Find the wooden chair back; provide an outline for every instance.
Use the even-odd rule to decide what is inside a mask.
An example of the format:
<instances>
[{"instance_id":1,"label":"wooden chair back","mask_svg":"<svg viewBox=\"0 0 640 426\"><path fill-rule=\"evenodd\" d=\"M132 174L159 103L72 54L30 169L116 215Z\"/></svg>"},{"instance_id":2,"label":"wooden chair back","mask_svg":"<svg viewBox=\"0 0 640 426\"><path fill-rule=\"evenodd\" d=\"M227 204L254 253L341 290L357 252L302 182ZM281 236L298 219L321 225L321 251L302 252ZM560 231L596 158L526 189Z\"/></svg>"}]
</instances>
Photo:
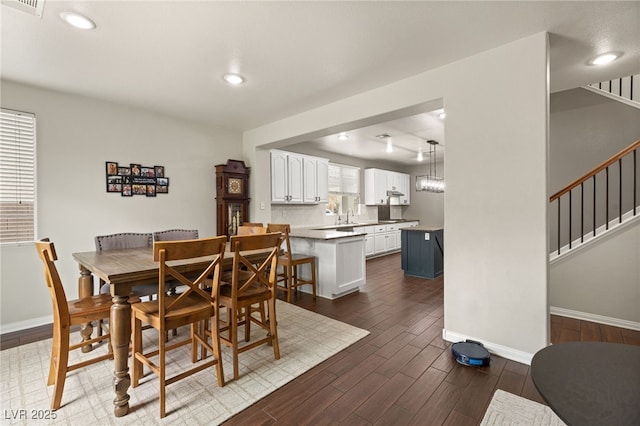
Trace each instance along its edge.
<instances>
[{"instance_id":1,"label":"wooden chair back","mask_svg":"<svg viewBox=\"0 0 640 426\"><path fill-rule=\"evenodd\" d=\"M230 239L231 250L233 254L232 279L232 288L231 297L235 300L245 295L248 289L254 284L258 285L264 290L268 290L275 298L275 292L277 256L282 241L282 237L280 233L253 234L255 235L233 236ZM269 250L264 260L257 265L245 257L246 253L254 250Z\"/></svg>"},{"instance_id":2,"label":"wooden chair back","mask_svg":"<svg viewBox=\"0 0 640 426\"><path fill-rule=\"evenodd\" d=\"M247 226L243 225L238 227L237 231L237 235L242 236L250 235L263 234L267 233L267 228L263 226Z\"/></svg>"},{"instance_id":3,"label":"wooden chair back","mask_svg":"<svg viewBox=\"0 0 640 426\"><path fill-rule=\"evenodd\" d=\"M132 248L151 247L153 242L153 238L152 233L119 233L115 234L105 235L95 237L95 245L97 251Z\"/></svg>"},{"instance_id":4,"label":"wooden chair back","mask_svg":"<svg viewBox=\"0 0 640 426\"><path fill-rule=\"evenodd\" d=\"M187 240L199 239L199 233L197 229L193 230L177 229L170 229L172 230L159 231L153 232L153 241L164 241Z\"/></svg>"},{"instance_id":5,"label":"wooden chair back","mask_svg":"<svg viewBox=\"0 0 640 426\"><path fill-rule=\"evenodd\" d=\"M251 222L242 222L242 226L247 226L260 227L264 227L264 225L263 223Z\"/></svg>"},{"instance_id":6,"label":"wooden chair back","mask_svg":"<svg viewBox=\"0 0 640 426\"><path fill-rule=\"evenodd\" d=\"M63 330L70 325L70 319L66 295L55 263L57 259L54 243L44 239L35 243L39 257L43 263L44 269L45 281L52 299L53 305L54 324L58 323Z\"/></svg>"},{"instance_id":7,"label":"wooden chair back","mask_svg":"<svg viewBox=\"0 0 640 426\"><path fill-rule=\"evenodd\" d=\"M156 241L153 245L153 260L159 263L158 300L160 318L166 317L174 306L180 306L185 299L196 294L214 304L217 296L221 266L226 246L226 236L219 236L210 238L191 240L169 241ZM214 256L211 260L203 261L202 272L197 275L186 276L181 273L179 266L169 262L198 258L206 256ZM184 291L176 297L167 297L166 282L177 281L184 286ZM214 283L210 293L204 290L206 284Z\"/></svg>"},{"instance_id":8,"label":"wooden chair back","mask_svg":"<svg viewBox=\"0 0 640 426\"><path fill-rule=\"evenodd\" d=\"M290 224L271 224L271 223L267 225L267 232L280 232L283 237L283 249L280 254L281 255L286 257L291 261L291 249L289 236L290 232Z\"/></svg>"}]
</instances>

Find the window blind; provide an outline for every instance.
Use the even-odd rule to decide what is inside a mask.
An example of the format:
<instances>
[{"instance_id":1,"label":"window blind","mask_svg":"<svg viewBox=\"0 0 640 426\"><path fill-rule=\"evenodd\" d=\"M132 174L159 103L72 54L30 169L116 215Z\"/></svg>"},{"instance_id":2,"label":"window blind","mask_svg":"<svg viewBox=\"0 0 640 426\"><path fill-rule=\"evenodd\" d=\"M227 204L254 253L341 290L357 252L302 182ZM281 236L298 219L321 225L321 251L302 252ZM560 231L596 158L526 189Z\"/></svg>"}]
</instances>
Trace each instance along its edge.
<instances>
[{"instance_id":1,"label":"window blind","mask_svg":"<svg viewBox=\"0 0 640 426\"><path fill-rule=\"evenodd\" d=\"M34 240L35 230L35 165L36 120L34 114L4 109L0 109L0 243L14 243Z\"/></svg>"},{"instance_id":2,"label":"window blind","mask_svg":"<svg viewBox=\"0 0 640 426\"><path fill-rule=\"evenodd\" d=\"M329 164L329 185L328 192L333 193L355 195L359 195L359 173L360 169L356 167L333 164Z\"/></svg>"}]
</instances>

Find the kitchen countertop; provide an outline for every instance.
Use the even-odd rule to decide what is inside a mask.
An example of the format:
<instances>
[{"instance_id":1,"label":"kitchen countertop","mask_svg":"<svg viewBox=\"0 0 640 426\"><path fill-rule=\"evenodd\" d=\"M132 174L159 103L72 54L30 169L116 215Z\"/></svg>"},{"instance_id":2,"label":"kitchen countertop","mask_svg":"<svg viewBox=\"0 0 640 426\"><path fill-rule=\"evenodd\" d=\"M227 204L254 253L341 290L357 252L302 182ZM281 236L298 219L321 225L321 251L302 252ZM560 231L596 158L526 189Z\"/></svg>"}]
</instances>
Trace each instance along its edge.
<instances>
[{"instance_id":1,"label":"kitchen countertop","mask_svg":"<svg viewBox=\"0 0 640 426\"><path fill-rule=\"evenodd\" d=\"M413 227L399 228L402 230L420 232L432 232L442 230L444 229L441 227L434 227L420 226L416 226L418 227Z\"/></svg>"},{"instance_id":2,"label":"kitchen countertop","mask_svg":"<svg viewBox=\"0 0 640 426\"><path fill-rule=\"evenodd\" d=\"M342 228L359 228L367 226L372 226L386 224L393 224L397 223L401 224L407 222L415 222L418 220L402 219L396 220L387 220L371 222L355 223L335 225L315 226L308 227L292 228L290 233L290 237L297 238L301 238L327 240L360 236L365 236L367 232L361 231L342 231L336 230Z\"/></svg>"}]
</instances>

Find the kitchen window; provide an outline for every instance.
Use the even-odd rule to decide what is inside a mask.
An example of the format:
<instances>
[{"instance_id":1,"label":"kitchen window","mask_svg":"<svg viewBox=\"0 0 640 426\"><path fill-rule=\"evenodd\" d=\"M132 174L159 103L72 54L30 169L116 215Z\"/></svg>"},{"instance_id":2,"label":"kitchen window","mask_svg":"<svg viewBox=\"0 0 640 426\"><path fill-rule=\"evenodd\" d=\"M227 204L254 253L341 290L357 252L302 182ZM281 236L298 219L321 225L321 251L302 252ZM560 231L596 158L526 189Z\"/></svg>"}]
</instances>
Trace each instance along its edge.
<instances>
[{"instance_id":1,"label":"kitchen window","mask_svg":"<svg viewBox=\"0 0 640 426\"><path fill-rule=\"evenodd\" d=\"M360 214L360 192L360 168L356 167L329 163L328 190L328 201L326 211L326 215L338 215L347 214L348 210L352 214L356 215Z\"/></svg>"},{"instance_id":2,"label":"kitchen window","mask_svg":"<svg viewBox=\"0 0 640 426\"><path fill-rule=\"evenodd\" d=\"M0 243L9 243L32 242L35 237L35 189L36 179L35 170L36 164L35 160L36 120L34 114L10 110L2 108L0 114Z\"/></svg>"}]
</instances>

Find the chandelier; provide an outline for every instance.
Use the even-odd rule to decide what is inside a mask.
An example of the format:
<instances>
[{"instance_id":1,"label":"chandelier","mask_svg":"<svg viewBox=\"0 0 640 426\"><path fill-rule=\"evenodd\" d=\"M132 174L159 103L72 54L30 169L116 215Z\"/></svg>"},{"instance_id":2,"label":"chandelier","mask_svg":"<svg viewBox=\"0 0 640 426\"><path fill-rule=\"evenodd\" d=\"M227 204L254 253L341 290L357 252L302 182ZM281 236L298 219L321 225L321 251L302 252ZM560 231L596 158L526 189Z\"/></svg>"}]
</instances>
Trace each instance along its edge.
<instances>
[{"instance_id":1,"label":"chandelier","mask_svg":"<svg viewBox=\"0 0 640 426\"><path fill-rule=\"evenodd\" d=\"M429 140L425 141L429 144L429 171L428 175L416 176L416 191L425 191L439 193L444 192L444 177L437 177L436 152L436 147L439 143L434 140Z\"/></svg>"}]
</instances>

